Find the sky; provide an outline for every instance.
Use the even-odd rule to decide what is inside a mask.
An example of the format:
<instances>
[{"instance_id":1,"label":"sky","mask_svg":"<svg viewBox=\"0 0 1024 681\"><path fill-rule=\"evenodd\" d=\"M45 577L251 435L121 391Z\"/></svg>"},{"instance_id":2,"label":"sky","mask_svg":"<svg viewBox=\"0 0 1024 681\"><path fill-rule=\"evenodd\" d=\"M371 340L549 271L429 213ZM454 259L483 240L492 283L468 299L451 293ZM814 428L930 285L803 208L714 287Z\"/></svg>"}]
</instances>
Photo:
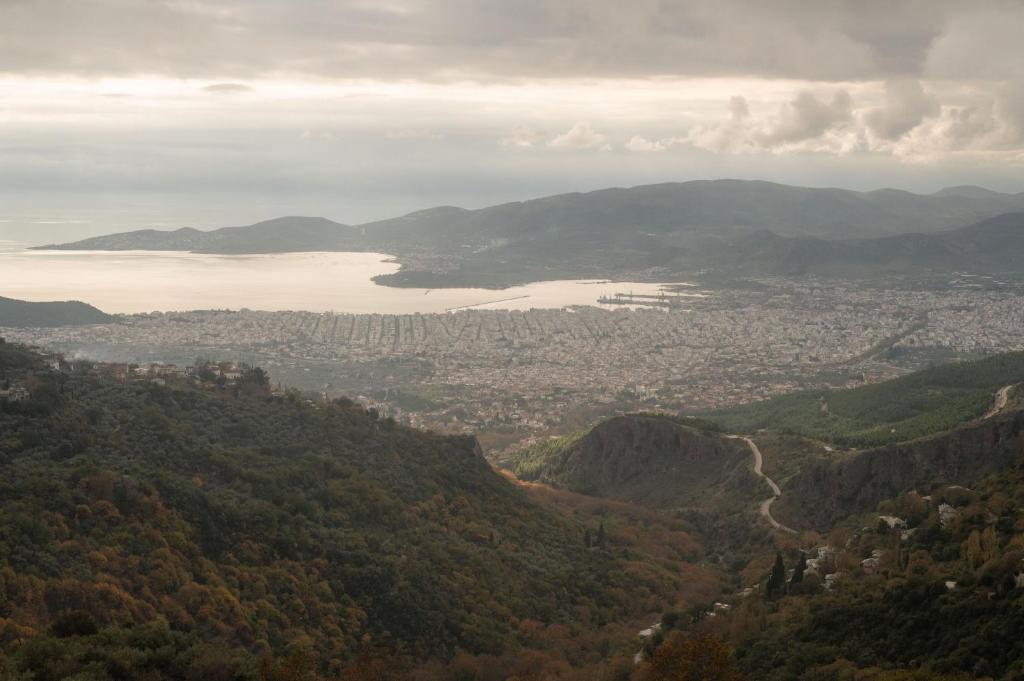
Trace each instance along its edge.
<instances>
[{"instance_id":1,"label":"sky","mask_svg":"<svg viewBox=\"0 0 1024 681\"><path fill-rule=\"evenodd\" d=\"M926 193L948 185L977 184L1003 191L1024 191L1024 0L788 0L38 0L0 0L0 237L34 242L131 228L238 225L287 214L320 215L356 224L436 205L475 207L557 193L660 182L733 177L866 190L889 186Z\"/></svg>"}]
</instances>

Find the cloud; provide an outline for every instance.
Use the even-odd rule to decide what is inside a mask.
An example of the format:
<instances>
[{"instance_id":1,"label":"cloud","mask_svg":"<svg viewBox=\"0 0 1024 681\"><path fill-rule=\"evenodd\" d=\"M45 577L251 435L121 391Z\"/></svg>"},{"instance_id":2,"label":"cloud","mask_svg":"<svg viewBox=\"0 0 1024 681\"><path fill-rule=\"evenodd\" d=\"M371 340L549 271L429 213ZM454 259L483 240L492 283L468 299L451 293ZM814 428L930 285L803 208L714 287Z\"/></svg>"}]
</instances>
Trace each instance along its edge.
<instances>
[{"instance_id":1,"label":"cloud","mask_svg":"<svg viewBox=\"0 0 1024 681\"><path fill-rule=\"evenodd\" d=\"M939 115L940 105L935 97L925 92L919 80L887 82L885 87L886 101L885 105L868 110L864 116L864 121L868 129L877 137L887 140L896 140L922 123L925 119Z\"/></svg>"},{"instance_id":2,"label":"cloud","mask_svg":"<svg viewBox=\"0 0 1024 681\"><path fill-rule=\"evenodd\" d=\"M752 140L755 130L750 121L750 115L749 104L744 96L732 96L728 104L729 117L719 123L698 125L689 131L688 141L696 147L716 152L736 152L753 150L755 146Z\"/></svg>"},{"instance_id":3,"label":"cloud","mask_svg":"<svg viewBox=\"0 0 1024 681\"><path fill-rule=\"evenodd\" d=\"M568 131L555 137L549 142L549 146L558 149L587 150L592 149L607 150L611 149L606 136L593 130L589 122L582 122L576 124Z\"/></svg>"},{"instance_id":4,"label":"cloud","mask_svg":"<svg viewBox=\"0 0 1024 681\"><path fill-rule=\"evenodd\" d=\"M846 91L841 89L835 91L830 100L822 98L810 91L801 91L792 99L780 105L775 115L752 116L749 101L743 96L733 96L728 103L729 117L716 123L695 125L689 132L687 139L694 147L721 153L737 153L763 151L828 151L845 154L861 144L857 132L852 125L854 121L852 96Z\"/></svg>"},{"instance_id":5,"label":"cloud","mask_svg":"<svg viewBox=\"0 0 1024 681\"><path fill-rule=\"evenodd\" d=\"M942 106L938 114L930 117L890 145L879 145L875 151L883 151L905 160L934 163L952 158L982 158L991 163L1008 162L1018 165L1024 157L1024 98L1017 88L1007 87L987 97L978 97L973 104L960 106L952 105Z\"/></svg>"},{"instance_id":6,"label":"cloud","mask_svg":"<svg viewBox=\"0 0 1024 681\"><path fill-rule=\"evenodd\" d=\"M521 148L532 148L544 141L545 133L523 126L518 126L510 133L500 138L498 142L500 146L504 147Z\"/></svg>"},{"instance_id":7,"label":"cloud","mask_svg":"<svg viewBox=\"0 0 1024 681\"><path fill-rule=\"evenodd\" d=\"M637 135L631 138L625 145L625 149L629 151L643 153L665 151L671 144L662 140L649 140L641 136Z\"/></svg>"},{"instance_id":8,"label":"cloud","mask_svg":"<svg viewBox=\"0 0 1024 681\"><path fill-rule=\"evenodd\" d=\"M805 141L818 138L828 131L852 121L852 97L844 90L837 90L830 101L820 100L814 93L807 91L800 92L796 98L782 106L777 120L769 129L760 135L760 145L768 148Z\"/></svg>"},{"instance_id":9,"label":"cloud","mask_svg":"<svg viewBox=\"0 0 1024 681\"><path fill-rule=\"evenodd\" d=\"M195 78L249 79L281 75L323 78L455 79L690 76L790 78L827 81L882 80L903 77L941 78L952 73L974 78L1007 71L1007 61L1017 61L1016 28L1024 22L1024 5L1004 0L968 4L954 0L823 0L813 3L790 0L637 0L627 3L616 0L398 0L385 2L306 0L300 13L289 0L74 0L0 1L0 72L75 74L87 76L164 75Z\"/></svg>"},{"instance_id":10,"label":"cloud","mask_svg":"<svg viewBox=\"0 0 1024 681\"><path fill-rule=\"evenodd\" d=\"M944 28L931 45L922 68L922 75L928 79L976 82L981 81L1019 81L1024 75L1024 60L1021 56L1020 32L1024 21L1024 3L1009 0L991 0L987 2L961 3L945 13Z\"/></svg>"},{"instance_id":11,"label":"cloud","mask_svg":"<svg viewBox=\"0 0 1024 681\"><path fill-rule=\"evenodd\" d=\"M236 83L218 83L203 87L202 90L206 92L227 94L251 92L255 89L247 85Z\"/></svg>"}]
</instances>

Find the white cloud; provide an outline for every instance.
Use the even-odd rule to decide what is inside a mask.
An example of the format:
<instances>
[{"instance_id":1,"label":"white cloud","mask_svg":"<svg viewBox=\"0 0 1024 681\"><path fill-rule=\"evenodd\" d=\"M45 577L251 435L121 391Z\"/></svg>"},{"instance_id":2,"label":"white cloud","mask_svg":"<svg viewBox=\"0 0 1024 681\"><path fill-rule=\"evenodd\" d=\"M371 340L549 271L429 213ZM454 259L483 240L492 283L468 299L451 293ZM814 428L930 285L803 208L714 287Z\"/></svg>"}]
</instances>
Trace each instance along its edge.
<instances>
[{"instance_id":1,"label":"white cloud","mask_svg":"<svg viewBox=\"0 0 1024 681\"><path fill-rule=\"evenodd\" d=\"M524 126L517 126L512 132L502 137L498 140L498 144L503 147L520 148L532 148L543 142L545 137L544 133Z\"/></svg>"},{"instance_id":2,"label":"white cloud","mask_svg":"<svg viewBox=\"0 0 1024 681\"><path fill-rule=\"evenodd\" d=\"M555 137L549 142L549 146L559 149L570 149L577 150L598 149L606 152L611 149L607 136L595 131L589 122L579 122L568 131Z\"/></svg>"},{"instance_id":3,"label":"white cloud","mask_svg":"<svg viewBox=\"0 0 1024 681\"><path fill-rule=\"evenodd\" d=\"M686 139L695 147L720 153L745 153L763 151L778 153L793 151L828 152L842 154L861 148L865 144L862 133L854 124L852 96L845 90L835 90L830 100L807 90L800 91L793 99L780 105L775 115L752 115L750 105L744 96L734 96L729 100L728 117L715 123L694 125Z\"/></svg>"},{"instance_id":4,"label":"white cloud","mask_svg":"<svg viewBox=\"0 0 1024 681\"><path fill-rule=\"evenodd\" d=\"M663 151L670 146L659 140L651 141L642 136L636 135L631 138L625 145L625 149L629 151L642 153Z\"/></svg>"},{"instance_id":5,"label":"white cloud","mask_svg":"<svg viewBox=\"0 0 1024 681\"><path fill-rule=\"evenodd\" d=\"M868 129L876 136L885 140L895 140L901 137L922 123L926 119L940 114L940 106L938 100L932 95L926 92L920 82L915 80L905 81L888 81L885 86L886 101L884 105L869 110L864 114L863 119Z\"/></svg>"},{"instance_id":6,"label":"white cloud","mask_svg":"<svg viewBox=\"0 0 1024 681\"><path fill-rule=\"evenodd\" d=\"M846 90L837 90L830 101L821 100L811 91L802 91L791 101L781 106L778 118L760 137L760 144L766 148L770 148L813 140L822 137L826 132L845 125L852 120L852 98Z\"/></svg>"},{"instance_id":7,"label":"white cloud","mask_svg":"<svg viewBox=\"0 0 1024 681\"><path fill-rule=\"evenodd\" d=\"M691 129L688 136L688 142L699 148L716 152L734 152L751 151L756 148L752 140L755 129L750 117L749 103L743 96L733 96L729 101L728 107L729 115L726 119L712 124L700 124Z\"/></svg>"}]
</instances>

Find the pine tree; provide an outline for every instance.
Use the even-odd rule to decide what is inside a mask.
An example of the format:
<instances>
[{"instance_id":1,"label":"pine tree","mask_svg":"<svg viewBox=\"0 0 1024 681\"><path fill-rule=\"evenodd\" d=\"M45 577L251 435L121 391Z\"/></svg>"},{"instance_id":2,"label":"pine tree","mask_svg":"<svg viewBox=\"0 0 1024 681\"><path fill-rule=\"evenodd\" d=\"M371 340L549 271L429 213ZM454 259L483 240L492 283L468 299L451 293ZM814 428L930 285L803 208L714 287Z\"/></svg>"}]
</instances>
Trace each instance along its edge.
<instances>
[{"instance_id":1,"label":"pine tree","mask_svg":"<svg viewBox=\"0 0 1024 681\"><path fill-rule=\"evenodd\" d=\"M766 585L766 594L769 599L778 591L784 588L785 584L785 567L781 553L777 553L775 561Z\"/></svg>"},{"instance_id":2,"label":"pine tree","mask_svg":"<svg viewBox=\"0 0 1024 681\"><path fill-rule=\"evenodd\" d=\"M606 548L606 533L605 528L603 522L599 526L597 533L596 544L599 548Z\"/></svg>"},{"instance_id":3,"label":"pine tree","mask_svg":"<svg viewBox=\"0 0 1024 681\"><path fill-rule=\"evenodd\" d=\"M799 559L792 576L790 580L790 585L795 585L802 582L806 568L806 554L801 550Z\"/></svg>"},{"instance_id":4,"label":"pine tree","mask_svg":"<svg viewBox=\"0 0 1024 681\"><path fill-rule=\"evenodd\" d=\"M591 534L589 528L586 528L584 535L584 543L587 549L592 547L592 539Z\"/></svg>"}]
</instances>

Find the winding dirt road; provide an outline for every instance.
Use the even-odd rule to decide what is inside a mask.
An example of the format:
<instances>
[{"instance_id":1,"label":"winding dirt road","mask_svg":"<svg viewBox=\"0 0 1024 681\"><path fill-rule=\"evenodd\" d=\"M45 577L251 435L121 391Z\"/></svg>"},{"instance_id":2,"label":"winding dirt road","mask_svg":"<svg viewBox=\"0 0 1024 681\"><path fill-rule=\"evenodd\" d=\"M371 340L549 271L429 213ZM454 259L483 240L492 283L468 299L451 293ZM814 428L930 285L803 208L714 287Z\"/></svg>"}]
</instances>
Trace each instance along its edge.
<instances>
[{"instance_id":1,"label":"winding dirt road","mask_svg":"<svg viewBox=\"0 0 1024 681\"><path fill-rule=\"evenodd\" d=\"M763 455L753 440L745 436L729 435L729 438L743 440L749 447L754 457L753 471L760 477L765 480L771 489L773 496L763 501L760 506L760 513L774 528L797 536L797 531L777 521L771 514L771 506L775 500L781 496L781 489L770 477L763 473Z\"/></svg>"}]
</instances>

